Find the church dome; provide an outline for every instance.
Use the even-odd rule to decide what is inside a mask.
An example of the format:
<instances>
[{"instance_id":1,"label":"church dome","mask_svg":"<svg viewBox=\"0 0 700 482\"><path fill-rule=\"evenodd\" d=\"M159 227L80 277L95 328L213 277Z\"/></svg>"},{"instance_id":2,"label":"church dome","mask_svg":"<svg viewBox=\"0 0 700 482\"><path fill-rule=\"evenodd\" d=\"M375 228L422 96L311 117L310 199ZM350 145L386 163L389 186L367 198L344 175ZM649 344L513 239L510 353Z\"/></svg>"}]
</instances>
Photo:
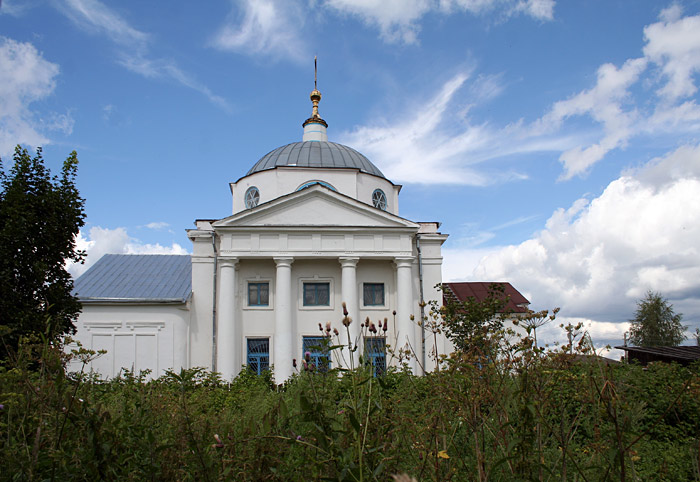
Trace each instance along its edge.
<instances>
[{"instance_id":1,"label":"church dome","mask_svg":"<svg viewBox=\"0 0 700 482\"><path fill-rule=\"evenodd\" d=\"M386 179L380 170L362 154L347 146L332 142L315 140L290 143L273 150L264 156L247 172L246 176L262 171L272 169L281 166L317 168L350 168Z\"/></svg>"}]
</instances>

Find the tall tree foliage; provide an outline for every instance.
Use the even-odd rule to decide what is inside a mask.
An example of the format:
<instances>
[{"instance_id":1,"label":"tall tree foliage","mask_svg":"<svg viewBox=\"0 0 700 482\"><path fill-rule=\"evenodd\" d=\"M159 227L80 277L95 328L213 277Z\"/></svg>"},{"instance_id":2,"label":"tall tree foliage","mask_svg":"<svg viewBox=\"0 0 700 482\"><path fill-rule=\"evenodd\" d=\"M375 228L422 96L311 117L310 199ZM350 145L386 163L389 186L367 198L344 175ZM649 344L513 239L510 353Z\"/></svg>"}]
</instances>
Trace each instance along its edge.
<instances>
[{"instance_id":1,"label":"tall tree foliage","mask_svg":"<svg viewBox=\"0 0 700 482\"><path fill-rule=\"evenodd\" d=\"M678 346L686 337L684 333L685 327L681 324L682 314L674 312L673 307L666 299L656 292L649 291L644 299L638 301L634 319L630 320L632 324L630 330L630 341L633 346Z\"/></svg>"},{"instance_id":2,"label":"tall tree foliage","mask_svg":"<svg viewBox=\"0 0 700 482\"><path fill-rule=\"evenodd\" d=\"M18 145L14 154L14 164L7 174L0 160L0 272L0 356L3 360L16 348L20 338L29 334L47 333L50 338L75 332L74 321L80 311L80 303L71 293L73 281L66 269L66 261L81 262L85 254L76 249L75 238L84 223L84 202L75 185L78 162L76 152L72 152L63 164L60 176L53 176L45 166L40 147L33 158Z\"/></svg>"}]
</instances>

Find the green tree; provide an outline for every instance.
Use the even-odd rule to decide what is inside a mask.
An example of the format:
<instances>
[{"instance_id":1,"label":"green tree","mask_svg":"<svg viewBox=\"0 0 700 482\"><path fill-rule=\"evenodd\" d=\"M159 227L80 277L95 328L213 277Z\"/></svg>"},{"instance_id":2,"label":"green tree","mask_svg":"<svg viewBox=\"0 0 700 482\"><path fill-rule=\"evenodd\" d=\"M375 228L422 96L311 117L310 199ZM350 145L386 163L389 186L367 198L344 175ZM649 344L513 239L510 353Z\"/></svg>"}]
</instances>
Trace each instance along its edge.
<instances>
[{"instance_id":1,"label":"green tree","mask_svg":"<svg viewBox=\"0 0 700 482\"><path fill-rule=\"evenodd\" d=\"M443 322L445 333L459 351L466 352L475 348L485 351L489 349L494 335L503 328L503 321L509 314L506 308L509 299L505 292L505 288L502 284L494 283L489 286L487 297L480 301L473 297L469 297L463 301L447 298L444 305L438 309ZM443 290L448 288L442 286Z\"/></svg>"},{"instance_id":2,"label":"green tree","mask_svg":"<svg viewBox=\"0 0 700 482\"><path fill-rule=\"evenodd\" d=\"M50 339L75 332L74 322L81 309L80 303L71 293L73 281L66 269L66 261L81 262L86 254L76 249L75 238L84 223L84 202L75 185L78 160L74 150L63 164L60 176L52 176L44 164L41 148L37 149L36 156L32 158L26 150L17 145L14 155L14 166L6 173L0 158L0 290L0 359L6 359L9 353L15 350L21 337L26 335L47 333Z\"/></svg>"},{"instance_id":3,"label":"green tree","mask_svg":"<svg viewBox=\"0 0 700 482\"><path fill-rule=\"evenodd\" d=\"M632 324L630 330L630 343L635 346L678 346L686 337L684 333L685 327L681 324L682 314L674 314L673 306L657 292L648 291L645 298L638 302L634 319L630 320Z\"/></svg>"}]
</instances>

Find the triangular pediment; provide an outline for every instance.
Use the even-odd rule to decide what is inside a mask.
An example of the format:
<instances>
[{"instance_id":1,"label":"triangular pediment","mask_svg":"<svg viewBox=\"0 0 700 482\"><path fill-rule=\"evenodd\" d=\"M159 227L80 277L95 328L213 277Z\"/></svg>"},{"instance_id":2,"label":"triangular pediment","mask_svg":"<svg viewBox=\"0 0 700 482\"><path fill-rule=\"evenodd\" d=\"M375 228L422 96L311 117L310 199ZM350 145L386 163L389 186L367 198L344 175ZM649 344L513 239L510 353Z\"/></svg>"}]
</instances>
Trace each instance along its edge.
<instances>
[{"instance_id":1,"label":"triangular pediment","mask_svg":"<svg viewBox=\"0 0 700 482\"><path fill-rule=\"evenodd\" d=\"M241 212L213 223L213 228L238 227L301 226L403 228L417 229L419 225L395 215L380 210L322 186L315 186L286 195L252 209Z\"/></svg>"}]
</instances>

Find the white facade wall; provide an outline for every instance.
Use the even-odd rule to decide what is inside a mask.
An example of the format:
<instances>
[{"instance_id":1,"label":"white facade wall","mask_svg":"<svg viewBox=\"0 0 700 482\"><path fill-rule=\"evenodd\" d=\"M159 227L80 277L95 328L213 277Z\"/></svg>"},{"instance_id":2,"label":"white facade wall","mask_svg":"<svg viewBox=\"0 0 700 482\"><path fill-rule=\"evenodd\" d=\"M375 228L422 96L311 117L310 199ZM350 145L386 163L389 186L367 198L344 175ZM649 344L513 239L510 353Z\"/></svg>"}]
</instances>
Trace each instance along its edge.
<instances>
[{"instance_id":1,"label":"white facade wall","mask_svg":"<svg viewBox=\"0 0 700 482\"><path fill-rule=\"evenodd\" d=\"M277 168L258 172L230 184L232 195L232 213L236 213L246 210L244 196L248 188L253 186L257 187L260 193L260 204L268 202L287 194L295 192L298 188L306 183L314 181L322 181L331 185L340 193L372 206L372 194L375 189L381 189L387 197L387 212L395 215L399 214L398 196L401 186L395 185L383 178L361 172L356 169L315 169L295 167L279 167Z\"/></svg>"},{"instance_id":2,"label":"white facade wall","mask_svg":"<svg viewBox=\"0 0 700 482\"><path fill-rule=\"evenodd\" d=\"M84 304L76 326L77 332L74 338L81 343L83 347L97 351L105 349L107 353L94 360L87 369L96 371L106 378L117 377L123 368L137 372L147 369L151 371L150 378L156 378L164 374L166 370L178 370L191 364L187 357L188 335L191 314L188 304L171 304L141 305L135 304ZM82 367L73 365L73 370L78 370Z\"/></svg>"}]
</instances>

